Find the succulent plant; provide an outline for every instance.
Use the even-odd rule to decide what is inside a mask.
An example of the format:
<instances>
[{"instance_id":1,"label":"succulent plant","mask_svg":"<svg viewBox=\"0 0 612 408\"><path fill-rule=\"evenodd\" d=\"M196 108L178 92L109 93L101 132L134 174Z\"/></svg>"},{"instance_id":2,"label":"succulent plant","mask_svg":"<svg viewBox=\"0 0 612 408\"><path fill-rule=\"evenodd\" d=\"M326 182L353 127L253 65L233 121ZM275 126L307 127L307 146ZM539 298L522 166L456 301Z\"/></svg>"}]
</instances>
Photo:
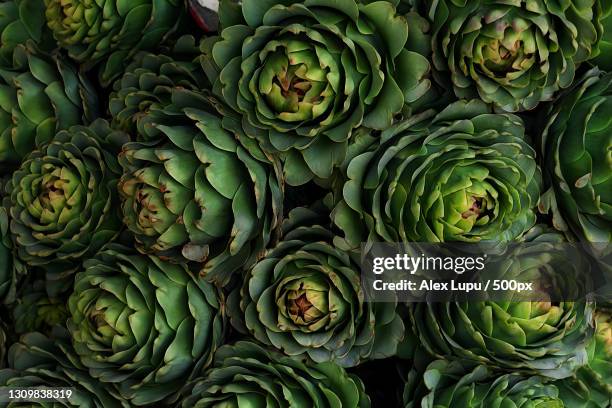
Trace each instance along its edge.
<instances>
[{"instance_id":1,"label":"succulent plant","mask_svg":"<svg viewBox=\"0 0 612 408\"><path fill-rule=\"evenodd\" d=\"M215 356L214 366L199 380L194 383L182 401L182 407L213 407L225 404L239 408L255 406L302 407L358 407L363 408L370 407L370 401L364 391L363 384L359 378L346 372L339 366L330 362L313 364L285 356L280 353L267 350L252 342L239 342L233 345L227 345L219 349Z\"/></svg>"},{"instance_id":2,"label":"succulent plant","mask_svg":"<svg viewBox=\"0 0 612 408\"><path fill-rule=\"evenodd\" d=\"M505 374L497 375L484 365L474 366L464 365L458 362L450 362L443 360L438 360L431 363L423 374L411 373L403 394L406 408L450 408L467 406L481 408L497 406L545 408L561 408L568 407L560 397L558 389L552 384L548 384L539 377L522 377L517 374Z\"/></svg>"},{"instance_id":3,"label":"succulent plant","mask_svg":"<svg viewBox=\"0 0 612 408\"><path fill-rule=\"evenodd\" d=\"M610 155L612 144L611 125L609 119L609 107L612 103L612 76L595 69L590 71L553 105L549 109L546 116L547 120L540 142L543 159L544 174L548 189L543 195L540 207L543 212L552 212L554 227L574 235L580 241L609 244L612 239L612 162Z\"/></svg>"},{"instance_id":4,"label":"succulent plant","mask_svg":"<svg viewBox=\"0 0 612 408\"><path fill-rule=\"evenodd\" d=\"M588 259L574 260L581 253L565 242L562 234L539 224L524 235L524 244L517 244L501 255L487 260L487 267L478 278L483 282L501 279L533 283L537 286L525 299L520 292L508 291L489 300L415 303L408 306L411 321L421 346L437 358L460 359L498 369L515 370L552 378L566 378L572 376L575 371L587 363L587 345L594 332L594 303L582 300L590 288L580 288L590 275Z\"/></svg>"},{"instance_id":5,"label":"succulent plant","mask_svg":"<svg viewBox=\"0 0 612 408\"><path fill-rule=\"evenodd\" d=\"M84 271L76 275L74 290L68 301L70 316L67 324L76 353L91 375L107 388L115 389L120 396L134 406L148 405L163 401L171 402L182 385L194 374L211 363L214 352L223 343L225 326L223 299L213 286L195 276L183 265L164 262L158 258L131 253L129 249L113 245L84 263Z\"/></svg>"},{"instance_id":6,"label":"succulent plant","mask_svg":"<svg viewBox=\"0 0 612 408\"><path fill-rule=\"evenodd\" d=\"M432 23L432 35L433 63L437 79L443 83L448 83L448 77L458 98L479 98L501 110L513 112L534 109L540 102L552 100L558 90L570 86L580 63L589 59L597 48L603 33L600 22L605 1L595 0L583 2L570 0L560 3L552 1L461 0L443 0L435 2L415 0L423 15L427 15Z\"/></svg>"},{"instance_id":7,"label":"succulent plant","mask_svg":"<svg viewBox=\"0 0 612 408\"><path fill-rule=\"evenodd\" d=\"M612 315L609 309L604 307L598 307L595 313L596 331L587 348L588 364L579 368L573 377L556 382L562 398L568 407L585 408L600 408L609 407L612 401Z\"/></svg>"},{"instance_id":8,"label":"succulent plant","mask_svg":"<svg viewBox=\"0 0 612 408\"><path fill-rule=\"evenodd\" d=\"M173 90L178 88L196 91L210 87L207 80L198 63L194 61L199 54L199 48L194 37L186 35L181 37L168 49L160 53L155 53L144 51L139 52L135 55L123 74L114 84L112 93L109 102L109 109L113 118L112 126L133 134L146 132L139 124L148 112L157 108L162 108L172 103Z\"/></svg>"},{"instance_id":9,"label":"succulent plant","mask_svg":"<svg viewBox=\"0 0 612 408\"><path fill-rule=\"evenodd\" d=\"M117 195L116 186L121 170L116 155L128 138L126 134L111 129L106 121L99 118L88 127L76 125L58 133L51 142L28 155L17 171L13 175L8 187L11 192L9 203L11 219L10 229L16 245L16 253L19 259L31 267L44 267L48 272L48 279L59 285L78 268L83 258L91 256L117 236L121 227L121 220L115 204Z\"/></svg>"},{"instance_id":10,"label":"succulent plant","mask_svg":"<svg viewBox=\"0 0 612 408\"><path fill-rule=\"evenodd\" d=\"M20 289L12 309L12 316L15 333L20 335L31 332L38 332L44 334L48 334L52 332L56 326L60 326L64 325L68 317L68 312L67 307L63 298L59 296L50 296L46 291L46 282L41 279L37 279L32 282L25 283Z\"/></svg>"},{"instance_id":11,"label":"succulent plant","mask_svg":"<svg viewBox=\"0 0 612 408\"><path fill-rule=\"evenodd\" d=\"M13 62L13 52L16 47L30 40L46 50L50 50L54 48L55 44L49 37L44 14L44 3L40 1L14 0L9 0L0 3L0 65L4 68L10 67Z\"/></svg>"},{"instance_id":12,"label":"succulent plant","mask_svg":"<svg viewBox=\"0 0 612 408\"><path fill-rule=\"evenodd\" d=\"M9 303L14 300L17 282L19 275L24 272L23 268L20 264L18 260L15 260L12 249L13 247L10 239L9 226L9 220L7 212L5 208L0 205L0 303Z\"/></svg>"},{"instance_id":13,"label":"succulent plant","mask_svg":"<svg viewBox=\"0 0 612 408\"><path fill-rule=\"evenodd\" d=\"M5 66L0 64L0 174L5 173L20 163L23 158L33 150L50 141L58 131L93 120L97 111L97 99L94 89L87 79L71 64L56 54L48 54L37 49L32 41L16 45L12 51L13 56L11 65Z\"/></svg>"},{"instance_id":14,"label":"succulent plant","mask_svg":"<svg viewBox=\"0 0 612 408\"><path fill-rule=\"evenodd\" d=\"M60 0L44 0L46 21L48 26L59 45L67 51L70 57L87 69L101 64L99 79L102 85L106 86L123 70L124 64L136 51L152 49L174 32L180 24L185 23L185 7L182 1L174 0L163 0L159 1L143 0L124 2L100 2L88 0L77 0L67 3Z\"/></svg>"},{"instance_id":15,"label":"succulent plant","mask_svg":"<svg viewBox=\"0 0 612 408\"><path fill-rule=\"evenodd\" d=\"M594 51L590 62L605 71L610 71L612 67L612 62L609 57L610 53L612 50L612 3L600 1L597 5L602 8L600 14L602 18L601 18L600 22L602 26L601 29L603 33L597 47Z\"/></svg>"},{"instance_id":16,"label":"succulent plant","mask_svg":"<svg viewBox=\"0 0 612 408\"><path fill-rule=\"evenodd\" d=\"M128 408L130 404L119 399L103 385L90 376L75 356L74 350L70 346L68 336L64 329L58 327L50 338L38 332L33 332L23 335L19 341L12 345L8 352L9 368L0 370L0 386L14 389L39 388L47 388L51 387L69 389L71 393L69 398L46 401L31 402L25 405L34 407L38 406L103 408L109 407ZM7 401L5 407L10 408L22 407L27 403L16 401Z\"/></svg>"},{"instance_id":17,"label":"succulent plant","mask_svg":"<svg viewBox=\"0 0 612 408\"><path fill-rule=\"evenodd\" d=\"M403 17L395 13L396 1L381 1L371 4L354 0L335 1L330 3L308 0L284 1L267 1L245 0L238 11L230 1L222 1L220 8L220 37L203 43L203 66L211 78L216 94L244 117L243 126L247 135L257 138L266 149L280 154L284 161L284 173L289 185L302 185L314 177L323 179L331 177L334 168L341 164L354 129L360 126L382 129L390 125L395 115L400 114L406 105L416 107L430 88L427 42L424 32L427 21L413 12Z\"/></svg>"},{"instance_id":18,"label":"succulent plant","mask_svg":"<svg viewBox=\"0 0 612 408\"><path fill-rule=\"evenodd\" d=\"M371 143L359 143L364 147L354 150L343 169L344 183L339 202L332 212L333 221L344 231L344 246L355 248L365 241L410 242L490 242L505 243L518 238L536 223L535 209L539 198L541 175L535 159L535 152L528 142L523 123L519 117L509 114L493 114L480 100L454 102L436 116L428 112L399 123L383 131L379 137L370 137Z\"/></svg>"},{"instance_id":19,"label":"succulent plant","mask_svg":"<svg viewBox=\"0 0 612 408\"><path fill-rule=\"evenodd\" d=\"M241 292L232 294L239 298L240 316L245 320L240 324L260 342L276 347L288 355L307 356L316 362L334 361L340 365L349 367L357 365L365 360L389 357L395 355L398 343L404 337L404 328L401 318L395 311L396 303L368 303L361 285L359 256L357 252L345 252L333 246L333 235L329 229L329 219L317 213L319 209L297 208L290 212L282 227L283 239L262 258L244 277Z\"/></svg>"},{"instance_id":20,"label":"succulent plant","mask_svg":"<svg viewBox=\"0 0 612 408\"><path fill-rule=\"evenodd\" d=\"M4 0L0 2L0 406L115 408L129 407L336 408L389 407L434 408L612 408L610 315L612 291L612 97L612 0ZM6 389L68 388L73 394L65 399L5 401Z\"/></svg>"},{"instance_id":21,"label":"succulent plant","mask_svg":"<svg viewBox=\"0 0 612 408\"><path fill-rule=\"evenodd\" d=\"M153 125L142 125L149 133L141 136L147 141L125 144L121 159L124 172L119 184L125 225L134 233L140 251L180 262L189 261L201 263L201 274L211 281L226 284L235 270L253 263L273 237L282 211L282 185L275 160L270 158L249 138L235 136L233 132L224 128L224 122L230 118L223 118L211 108L207 111L202 109L211 104L202 96L183 89L175 100L184 104L153 111L146 120Z\"/></svg>"}]
</instances>

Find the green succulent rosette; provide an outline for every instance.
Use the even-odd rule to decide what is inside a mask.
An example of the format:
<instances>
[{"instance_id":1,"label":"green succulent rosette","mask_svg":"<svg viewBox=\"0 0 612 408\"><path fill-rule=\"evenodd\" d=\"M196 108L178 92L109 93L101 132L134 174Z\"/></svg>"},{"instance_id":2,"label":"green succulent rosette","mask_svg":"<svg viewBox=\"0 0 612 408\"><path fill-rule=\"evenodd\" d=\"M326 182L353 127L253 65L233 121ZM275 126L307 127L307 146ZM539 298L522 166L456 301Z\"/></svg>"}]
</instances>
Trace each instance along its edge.
<instances>
[{"instance_id":1,"label":"green succulent rosette","mask_svg":"<svg viewBox=\"0 0 612 408\"><path fill-rule=\"evenodd\" d=\"M124 68L124 64L136 51L154 49L170 35L175 32L180 25L185 23L185 4L180 0L144 0L101 2L86 0L78 0L67 2L60 0L44 0L46 22L58 44L67 51L69 56L87 69L101 64L99 79L103 86L108 85Z\"/></svg>"},{"instance_id":2,"label":"green succulent rosette","mask_svg":"<svg viewBox=\"0 0 612 408\"><path fill-rule=\"evenodd\" d=\"M549 189L543 196L540 208L544 212L552 212L554 227L573 235L579 240L594 243L610 243L612 239L612 161L609 156L612 146L612 124L610 120L610 108L612 104L612 74L605 74L594 68L569 91L553 104L546 115L547 121L540 140L545 180Z\"/></svg>"},{"instance_id":3,"label":"green succulent rosette","mask_svg":"<svg viewBox=\"0 0 612 408\"><path fill-rule=\"evenodd\" d=\"M0 370L0 387L8 387L14 389L34 388L38 387L47 388L64 388L72 390L70 398L51 401L25 402L6 402L3 406L7 408L28 407L58 408L65 407L104 408L112 407L123 408L129 408L129 404L119 399L102 384L88 374L85 368L79 362L71 346L64 328L56 327L52 336L47 337L40 333L34 332L23 335L19 341L11 346L8 355L9 368Z\"/></svg>"},{"instance_id":4,"label":"green succulent rosette","mask_svg":"<svg viewBox=\"0 0 612 408\"><path fill-rule=\"evenodd\" d=\"M555 384L559 387L560 394L568 407L577 408L604 408L612 406L612 314L609 309L598 308L595 313L596 331L587 348L588 358L588 364L578 369L573 377L559 381Z\"/></svg>"},{"instance_id":5,"label":"green succulent rosette","mask_svg":"<svg viewBox=\"0 0 612 408\"><path fill-rule=\"evenodd\" d=\"M246 330L262 343L273 346L291 356L307 356L316 362L332 361L342 366L352 367L366 360L390 357L396 353L398 342L404 337L404 328L401 318L396 312L396 303L368 303L361 287L359 252L345 252L333 246L333 235L329 228L329 219L320 215L317 210L300 207L291 211L283 224L283 239L246 273L240 293L240 310Z\"/></svg>"},{"instance_id":6,"label":"green succulent rosette","mask_svg":"<svg viewBox=\"0 0 612 408\"><path fill-rule=\"evenodd\" d=\"M117 236L122 226L117 204L116 184L121 172L117 157L122 145L129 140L125 133L112 130L106 121L99 119L87 127L77 125L58 133L51 142L28 155L20 167L13 175L9 186L11 193L9 202L11 219L10 228L14 240L18 258L30 267L41 267L46 270L49 284L62 285L62 281L73 273L83 259L91 256Z\"/></svg>"},{"instance_id":7,"label":"green succulent rosette","mask_svg":"<svg viewBox=\"0 0 612 408\"><path fill-rule=\"evenodd\" d=\"M409 305L410 319L421 345L430 353L438 358L459 359L502 369L515 370L552 378L564 378L572 376L575 370L587 363L586 347L594 331L593 303L581 301L557 301L570 297L569 289L579 285L580 273L588 275L586 271L574 271L572 278L568 277L572 271L565 266L571 264L581 269L586 266L569 258L565 246L555 246L553 241L546 242L545 237L542 242L536 240L527 247L519 247L511 253L503 255L504 260L487 266L487 272L495 272L493 277L482 276L480 280L504 279L531 282L541 286L551 285L553 290L563 292L547 294L544 288L540 289L542 297L526 300L518 292L488 300L464 302L457 301L444 303L427 302ZM563 290L559 286L569 286Z\"/></svg>"},{"instance_id":8,"label":"green succulent rosette","mask_svg":"<svg viewBox=\"0 0 612 408\"><path fill-rule=\"evenodd\" d=\"M237 123L235 118L219 116L210 106L211 101L202 95L184 90L175 90L172 105L162 110L153 110L142 124L147 133L138 135L146 141L127 144L120 158L124 171L119 186L125 225L134 233L139 251L179 262L191 261L201 264L201 275L214 282L225 285L235 271L253 263L275 236L282 213L283 189L276 160L267 156L254 141L225 127L230 122Z\"/></svg>"},{"instance_id":9,"label":"green succulent rosette","mask_svg":"<svg viewBox=\"0 0 612 408\"><path fill-rule=\"evenodd\" d=\"M53 42L47 37L46 23L44 15L44 3L40 1L14 0L9 0L0 3L0 66L7 67L12 65L13 61L13 52L15 47L28 41L32 40L45 49L49 49L53 48Z\"/></svg>"},{"instance_id":10,"label":"green succulent rosette","mask_svg":"<svg viewBox=\"0 0 612 408\"><path fill-rule=\"evenodd\" d=\"M171 48L160 53L154 53L142 51L136 54L121 77L114 83L113 90L109 102L109 110L113 119L112 123L113 127L135 134L142 119L151 109L162 108L172 103L172 89L182 88L194 91L210 88L208 81L198 63L194 61L199 54L199 48L193 36L184 36L179 38ZM145 132L141 128L140 133Z\"/></svg>"},{"instance_id":11,"label":"green succulent rosette","mask_svg":"<svg viewBox=\"0 0 612 408\"><path fill-rule=\"evenodd\" d=\"M411 372L403 394L405 408L445 408L468 407L480 408L499 407L552 408L575 407L571 405L566 405L559 395L559 391L555 385L547 383L540 377L524 377L517 374L501 374L495 373L485 365L467 366L455 361L437 360L428 365L424 373Z\"/></svg>"},{"instance_id":12,"label":"green succulent rosette","mask_svg":"<svg viewBox=\"0 0 612 408\"><path fill-rule=\"evenodd\" d=\"M399 123L382 132L378 138L365 133L362 141L358 140L343 169L344 181L339 201L332 213L333 221L344 231L343 246L354 249L365 241L405 242L493 242L502 244L518 238L536 223L535 208L539 198L541 175L535 159L535 152L528 142L522 120L511 114L494 114L480 101L460 101L450 105L436 116L428 112Z\"/></svg>"},{"instance_id":13,"label":"green succulent rosette","mask_svg":"<svg viewBox=\"0 0 612 408\"><path fill-rule=\"evenodd\" d=\"M57 325L64 326L68 317L68 311L65 303L65 299L57 296L49 296L45 287L46 283L43 279L38 279L33 282L29 282L22 286L12 308L13 328L16 334L20 335L30 332L50 333Z\"/></svg>"},{"instance_id":14,"label":"green succulent rosette","mask_svg":"<svg viewBox=\"0 0 612 408\"><path fill-rule=\"evenodd\" d=\"M586 363L585 343L589 335L590 313L589 307L583 304L566 302L557 306L544 302L465 302L435 305L431 304L417 305L412 312L413 323L424 347L439 357L449 357L477 361L490 366L531 372L554 378L569 377L574 370Z\"/></svg>"},{"instance_id":15,"label":"green succulent rosette","mask_svg":"<svg viewBox=\"0 0 612 408\"><path fill-rule=\"evenodd\" d=\"M245 0L238 11L229 0L223 0L220 7L221 37L203 42L203 66L213 82L215 92L244 117L243 124L246 133L260 141L265 148L283 156L285 178L290 185L301 185L314 178L326 179L330 177L334 168L341 164L354 129L360 126L382 129L392 124L394 116L411 107L416 108L430 89L428 51L427 22L414 13L402 17L396 13L397 0L386 0L369 3L352 0L327 2L316 0Z\"/></svg>"},{"instance_id":16,"label":"green succulent rosette","mask_svg":"<svg viewBox=\"0 0 612 408\"><path fill-rule=\"evenodd\" d=\"M603 0L561 2L536 0L529 1L515 0L443 0L434 2L415 0L423 15L427 15L432 23L432 43L435 77L441 84L448 83L449 77L458 98L479 98L501 110L513 112L533 109L542 101L551 100L557 90L571 86L578 65L590 58L597 48L602 32L601 24Z\"/></svg>"},{"instance_id":17,"label":"green succulent rosette","mask_svg":"<svg viewBox=\"0 0 612 408\"><path fill-rule=\"evenodd\" d=\"M85 77L57 54L50 55L37 50L33 42L16 45L13 51L12 64L7 66L0 64L0 174L6 173L19 163L28 153L52 139L58 131L66 129L70 126L89 122L94 119L97 108L97 97L95 91Z\"/></svg>"},{"instance_id":18,"label":"green succulent rosette","mask_svg":"<svg viewBox=\"0 0 612 408\"><path fill-rule=\"evenodd\" d=\"M185 265L167 263L156 257L132 253L127 249L114 245L84 263L84 271L76 275L74 290L68 301L70 316L67 324L75 351L92 376L135 406L139 406L172 401L178 391L192 375L210 364L215 350L223 343L225 332L224 304L220 292L210 284L194 276Z\"/></svg>"},{"instance_id":19,"label":"green succulent rosette","mask_svg":"<svg viewBox=\"0 0 612 408\"><path fill-rule=\"evenodd\" d=\"M311 407L315 408L330 407L339 408L370 407L370 399L365 393L363 383L357 376L347 373L342 367L330 362L313 364L265 349L255 343L243 341L220 348L216 353L214 365L201 379L193 384L182 401L182 408L194 407L199 408L225 406L244 408L256 406L279 407Z\"/></svg>"}]
</instances>

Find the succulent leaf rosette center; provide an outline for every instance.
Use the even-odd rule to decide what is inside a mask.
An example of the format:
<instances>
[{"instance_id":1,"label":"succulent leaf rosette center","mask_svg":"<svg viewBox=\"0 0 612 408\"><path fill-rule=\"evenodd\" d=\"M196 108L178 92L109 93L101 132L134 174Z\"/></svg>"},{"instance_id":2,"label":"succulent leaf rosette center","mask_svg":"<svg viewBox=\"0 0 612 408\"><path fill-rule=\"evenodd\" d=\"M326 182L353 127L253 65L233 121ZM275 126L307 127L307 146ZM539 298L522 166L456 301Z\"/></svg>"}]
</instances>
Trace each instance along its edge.
<instances>
[{"instance_id":1,"label":"succulent leaf rosette center","mask_svg":"<svg viewBox=\"0 0 612 408\"><path fill-rule=\"evenodd\" d=\"M319 54L325 55L325 51L321 48L318 52L310 43L299 39L286 39L282 41L270 41L261 56L264 60L259 76L259 92L265 96L265 100L269 108L283 121L300 123L318 118L325 114L334 103L335 92L328 80L330 73L329 67L322 68ZM261 106L262 110L266 111L266 106Z\"/></svg>"},{"instance_id":2,"label":"succulent leaf rosette center","mask_svg":"<svg viewBox=\"0 0 612 408\"><path fill-rule=\"evenodd\" d=\"M494 178L490 179L489 171L484 167L473 165L471 166L459 166L440 187L442 194L440 199L442 203L438 208L443 209L433 221L434 229L444 229L446 226L449 230L445 238L452 240L458 231L467 240L470 234L476 235L479 229L485 229L488 224L495 221L499 213L500 202L497 183ZM432 207L434 214L436 207Z\"/></svg>"},{"instance_id":3,"label":"succulent leaf rosette center","mask_svg":"<svg viewBox=\"0 0 612 408\"><path fill-rule=\"evenodd\" d=\"M87 201L86 197L92 192L87 190L87 179L81 180L68 168L54 168L50 166L43 166L43 173L40 178L32 183L34 196L37 197L33 202L30 208L30 214L37 217L42 224L64 225L71 220L78 217ZM83 165L76 160L77 165Z\"/></svg>"},{"instance_id":4,"label":"succulent leaf rosette center","mask_svg":"<svg viewBox=\"0 0 612 408\"><path fill-rule=\"evenodd\" d=\"M338 311L330 310L330 300L339 298L337 293L334 297L334 290L324 277L315 276L307 279L293 278L287 278L277 287L278 327L286 331L296 330L309 331L315 331L327 325L334 325L334 317L338 315ZM346 301L340 299L340 305L332 305L337 309L343 310L349 306ZM339 317L343 317L341 312Z\"/></svg>"},{"instance_id":5,"label":"succulent leaf rosette center","mask_svg":"<svg viewBox=\"0 0 612 408\"><path fill-rule=\"evenodd\" d=\"M513 81L524 75L534 64L547 62L539 60L540 56L537 52L537 42L544 40L541 32L526 19L514 16L514 11L506 14L500 20L490 22L497 15L484 16L481 22L482 26L487 27L482 29L474 42L471 61L477 68L478 73L487 77L503 85L511 85ZM464 56L462 67L463 74L467 76L476 76L477 72L470 72L470 62L466 61L468 56Z\"/></svg>"},{"instance_id":6,"label":"succulent leaf rosette center","mask_svg":"<svg viewBox=\"0 0 612 408\"><path fill-rule=\"evenodd\" d=\"M283 257L258 264L254 269L249 279L251 287L250 296L257 302L248 304L249 314L254 306L258 313L257 321L248 319L246 325L256 331L256 337L262 337L276 346L289 350L291 354L300 354L306 351L316 353L334 353L330 345L344 346L352 340L344 337L353 335L355 319L360 319L364 304L363 294L358 286L358 281L351 271L343 268L337 269L325 263L325 256L332 248L321 243L294 252L288 252ZM295 245L295 241L279 246L275 252L280 254ZM318 346L329 350L315 350ZM261 286L268 281L268 287ZM273 261L274 267L269 269Z\"/></svg>"},{"instance_id":7,"label":"succulent leaf rosette center","mask_svg":"<svg viewBox=\"0 0 612 408\"><path fill-rule=\"evenodd\" d=\"M54 34L59 41L63 41L66 45L72 46L90 41L94 38L98 38L115 29L121 22L114 2L104 2L104 9L100 7L99 3L91 0L45 0L47 23Z\"/></svg>"}]
</instances>

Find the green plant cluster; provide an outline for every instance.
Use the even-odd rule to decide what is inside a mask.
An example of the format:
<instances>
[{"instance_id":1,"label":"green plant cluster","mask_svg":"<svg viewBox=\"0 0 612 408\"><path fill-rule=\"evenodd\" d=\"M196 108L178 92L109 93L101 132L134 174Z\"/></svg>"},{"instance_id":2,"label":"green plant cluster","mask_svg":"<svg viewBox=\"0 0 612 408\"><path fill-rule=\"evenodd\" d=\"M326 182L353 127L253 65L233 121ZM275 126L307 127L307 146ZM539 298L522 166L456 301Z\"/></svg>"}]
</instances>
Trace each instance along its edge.
<instances>
[{"instance_id":1,"label":"green plant cluster","mask_svg":"<svg viewBox=\"0 0 612 408\"><path fill-rule=\"evenodd\" d=\"M453 408L608 408L612 406L612 298L567 301L369 302L360 278L362 243L494 243L500 251L509 243L580 243L609 269L612 220L612 2L605 0L221 0L215 15L194 0L1 0L0 5L0 387L65 387L74 391L67 400L7 403L3 406L122 408L132 407ZM566 253L533 251L509 259L504 274L554 270L567 263Z\"/></svg>"}]
</instances>

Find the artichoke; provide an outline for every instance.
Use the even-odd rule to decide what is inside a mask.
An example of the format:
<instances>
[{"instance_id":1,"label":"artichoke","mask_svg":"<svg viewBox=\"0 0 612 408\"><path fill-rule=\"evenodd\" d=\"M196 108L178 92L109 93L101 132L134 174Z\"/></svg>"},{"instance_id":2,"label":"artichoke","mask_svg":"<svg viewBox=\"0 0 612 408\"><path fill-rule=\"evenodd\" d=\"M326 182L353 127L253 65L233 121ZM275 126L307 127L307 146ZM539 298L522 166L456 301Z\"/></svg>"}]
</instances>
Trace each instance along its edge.
<instances>
[{"instance_id":1,"label":"artichoke","mask_svg":"<svg viewBox=\"0 0 612 408\"><path fill-rule=\"evenodd\" d=\"M8 352L9 368L0 370L0 387L9 387L15 389L20 389L34 387L55 387L68 388L72 390L71 398L50 402L41 402L25 405L19 402L9 402L5 407L10 408L25 407L81 407L85 408L130 407L127 403L118 399L100 383L91 377L75 357L74 352L70 347L65 330L58 327L50 338L36 332L29 333L21 337L20 341L12 345Z\"/></svg>"},{"instance_id":2,"label":"artichoke","mask_svg":"<svg viewBox=\"0 0 612 408\"><path fill-rule=\"evenodd\" d=\"M551 100L557 90L571 86L578 65L592 56L602 35L600 22L603 0L571 1L474 0L443 0L437 1L415 0L423 14L428 16L432 23L432 41L434 73L440 83L446 83L449 76L457 98L478 98L502 110L511 112L535 109L539 102Z\"/></svg>"},{"instance_id":3,"label":"artichoke","mask_svg":"<svg viewBox=\"0 0 612 408\"><path fill-rule=\"evenodd\" d=\"M225 285L235 270L253 263L273 237L282 211L282 185L279 179L276 161L267 157L253 140L225 129L224 124L236 120L201 110L211 103L204 96L185 90L174 90L174 104L162 110L152 110L141 127L148 133L138 135L147 141L126 144L120 159L124 172L119 184L125 225L134 233L139 251L179 262L194 261L202 264L201 274L212 281Z\"/></svg>"},{"instance_id":4,"label":"artichoke","mask_svg":"<svg viewBox=\"0 0 612 408\"><path fill-rule=\"evenodd\" d=\"M552 210L554 227L574 234L578 239L594 243L608 243L612 241L612 160L611 156L612 144L612 125L610 121L610 107L612 107L612 74L605 74L596 69L588 72L586 76L572 89L552 105L546 116L548 121L542 133L541 140L544 173L549 189L542 197L541 209L544 213Z\"/></svg>"},{"instance_id":5,"label":"artichoke","mask_svg":"<svg viewBox=\"0 0 612 408\"><path fill-rule=\"evenodd\" d=\"M50 296L45 292L45 281L40 279L25 285L20 289L21 295L17 298L14 306L12 310L13 326L16 334L22 334L30 332L34 332L49 333L56 325L64 325L68 317L68 312L63 298Z\"/></svg>"},{"instance_id":6,"label":"artichoke","mask_svg":"<svg viewBox=\"0 0 612 408\"><path fill-rule=\"evenodd\" d=\"M10 207L11 221L10 229L14 237L18 257L30 266L41 266L47 270L49 280L58 285L77 268L82 259L93 255L117 235L121 227L121 219L116 205L117 199L116 186L121 170L116 156L124 143L128 141L126 133L111 130L107 122L99 118L88 127L78 125L58 133L50 143L31 153L13 175L8 187L11 191Z\"/></svg>"},{"instance_id":7,"label":"artichoke","mask_svg":"<svg viewBox=\"0 0 612 408\"><path fill-rule=\"evenodd\" d=\"M266 0L245 0L241 2L241 10L235 10L230 0L221 1L220 14L221 27L219 39L203 41L203 66L214 85L215 92L244 117L243 125L248 136L257 138L265 148L283 156L286 181L292 185L301 185L315 177L323 179L331 177L333 168L342 162L353 130L361 125L381 130L390 125L395 115L400 114L405 107L417 109L430 87L426 30L427 22L416 14L396 15L397 0L386 0L368 4L355 0L324 2L317 0Z\"/></svg>"},{"instance_id":8,"label":"artichoke","mask_svg":"<svg viewBox=\"0 0 612 408\"><path fill-rule=\"evenodd\" d=\"M494 407L573 408L573 405L565 405L563 400L559 396L559 391L555 385L545 383L540 377L522 377L516 374L509 374L495 375L490 369L483 365L473 367L465 366L458 362L450 362L443 360L438 360L431 363L423 374L411 373L403 393L405 408L449 408L464 407L485 408Z\"/></svg>"},{"instance_id":9,"label":"artichoke","mask_svg":"<svg viewBox=\"0 0 612 408\"><path fill-rule=\"evenodd\" d=\"M345 179L341 199L332 212L333 221L344 231L344 246L355 249L364 241L409 242L446 242L451 241L504 243L518 238L536 222L535 208L538 201L541 175L535 160L535 152L528 144L523 123L518 117L510 114L494 114L480 101L461 101L452 104L434 117L428 112L392 126L377 137L365 134L363 138L374 142L355 142L363 148L354 149L344 168Z\"/></svg>"},{"instance_id":10,"label":"artichoke","mask_svg":"<svg viewBox=\"0 0 612 408\"><path fill-rule=\"evenodd\" d=\"M240 408L255 407L311 407L315 408L330 407L352 408L357 407L370 407L370 401L364 390L363 384L359 378L346 372L339 366L331 362L312 364L288 357L276 352L266 350L252 342L239 342L234 345L226 345L217 351L213 368L208 371L204 377L195 383L182 402L182 408L195 407L199 408L225 406Z\"/></svg>"},{"instance_id":11,"label":"artichoke","mask_svg":"<svg viewBox=\"0 0 612 408\"><path fill-rule=\"evenodd\" d=\"M113 119L112 124L114 128L118 128L131 133L136 133L141 118L145 117L150 110L164 107L171 104L172 90L178 88L182 88L194 91L209 88L208 81L197 63L192 61L199 55L199 50L192 35L179 38L172 48L161 53L140 52L136 54L122 76L114 84L114 92L110 95L109 109ZM145 132L141 128L141 133Z\"/></svg>"},{"instance_id":12,"label":"artichoke","mask_svg":"<svg viewBox=\"0 0 612 408\"><path fill-rule=\"evenodd\" d=\"M359 256L357 252L348 253L334 247L332 243L333 235L328 228L329 221L313 210L305 208L296 208L289 213L289 217L283 224L283 240L274 248L246 274L241 292L240 307L244 314L245 325L257 340L282 350L286 355L307 356L316 362L333 361L343 366L355 366L364 360L389 357L396 353L397 346L404 334L403 322L396 312L394 303L367 303L361 286Z\"/></svg>"},{"instance_id":13,"label":"artichoke","mask_svg":"<svg viewBox=\"0 0 612 408\"><path fill-rule=\"evenodd\" d=\"M184 2L177 0L140 0L120 2L112 1L105 2L86 0L77 0L68 2L60 0L44 0L47 25L60 46L68 51L69 56L87 69L102 63L99 78L102 85L106 86L123 70L125 62L138 50L154 49L184 22L185 9Z\"/></svg>"},{"instance_id":14,"label":"artichoke","mask_svg":"<svg viewBox=\"0 0 612 408\"><path fill-rule=\"evenodd\" d=\"M224 317L223 300L217 290L207 282L197 279L184 265L170 264L152 256L141 256L115 244L84 263L84 271L76 275L74 290L68 301L70 317L67 323L74 347L83 365L89 369L90 374L108 388L114 388L119 395L133 405L139 406L172 400L179 389L192 374L209 365L214 352L224 341Z\"/></svg>"},{"instance_id":15,"label":"artichoke","mask_svg":"<svg viewBox=\"0 0 612 408\"><path fill-rule=\"evenodd\" d=\"M15 46L13 52L13 63L8 66L0 65L0 175L12 166L19 164L22 158L34 149L51 140L59 130L66 129L71 126L91 121L95 116L97 100L95 92L89 82L68 63L56 55L49 55L37 50L32 42Z\"/></svg>"}]
</instances>

